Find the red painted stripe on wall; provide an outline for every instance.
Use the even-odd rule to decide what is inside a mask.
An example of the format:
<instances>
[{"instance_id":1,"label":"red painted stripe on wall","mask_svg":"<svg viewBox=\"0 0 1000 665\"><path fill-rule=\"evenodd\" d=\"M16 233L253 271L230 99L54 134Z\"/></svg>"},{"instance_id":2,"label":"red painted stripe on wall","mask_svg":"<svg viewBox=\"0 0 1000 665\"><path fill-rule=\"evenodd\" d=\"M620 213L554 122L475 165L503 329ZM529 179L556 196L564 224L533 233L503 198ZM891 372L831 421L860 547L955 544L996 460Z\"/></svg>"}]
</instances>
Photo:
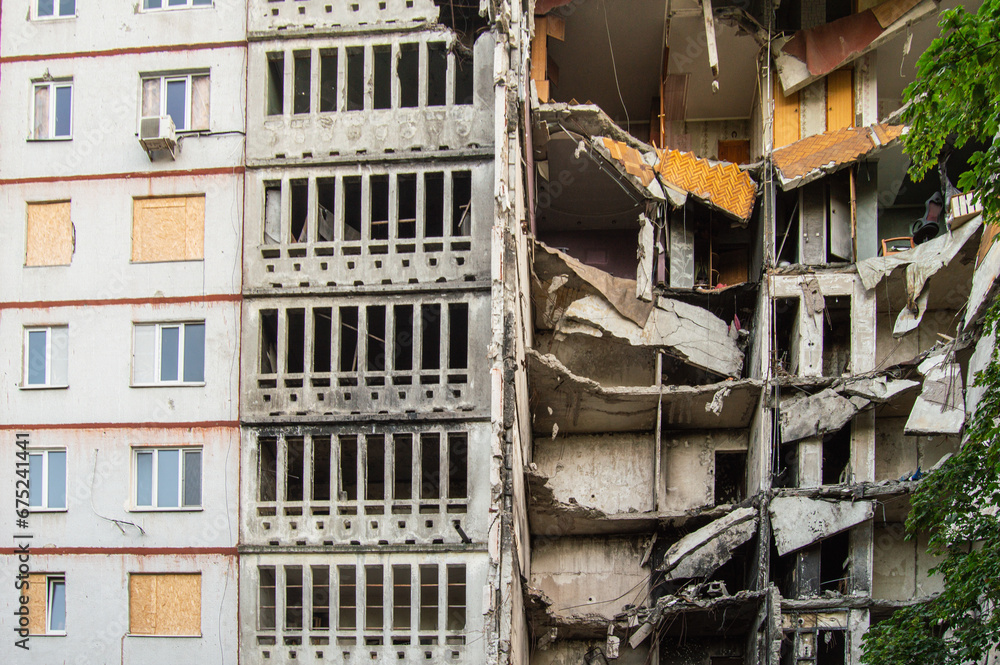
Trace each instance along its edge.
<instances>
[{"instance_id":1,"label":"red painted stripe on wall","mask_svg":"<svg viewBox=\"0 0 1000 665\"><path fill-rule=\"evenodd\" d=\"M91 547L62 547L40 548L30 547L31 556L58 555L140 555L144 556L163 555L214 555L237 556L237 549L233 547L201 548L197 547L187 548L153 548L131 547L111 547L107 548ZM22 551L15 548L0 548L0 555L13 555Z\"/></svg>"},{"instance_id":2,"label":"red painted stripe on wall","mask_svg":"<svg viewBox=\"0 0 1000 665\"><path fill-rule=\"evenodd\" d=\"M9 309L44 309L66 307L121 306L136 305L159 305L220 302L242 302L242 294L212 294L199 296L186 296L155 298L90 299L51 301L16 301L0 302L0 310Z\"/></svg>"},{"instance_id":3,"label":"red painted stripe on wall","mask_svg":"<svg viewBox=\"0 0 1000 665\"><path fill-rule=\"evenodd\" d=\"M0 57L0 64L52 60L104 57L135 54L169 52L195 51L216 49L247 48L247 41L243 40L236 41L147 46L110 49L95 51L83 51L62 53L32 54L13 56Z\"/></svg>"},{"instance_id":4,"label":"red painted stripe on wall","mask_svg":"<svg viewBox=\"0 0 1000 665\"><path fill-rule=\"evenodd\" d=\"M104 174L91 174L56 176L42 176L7 179L0 179L0 186L7 185L80 181L131 179L140 179L170 177L187 177L221 175L242 175L246 169L242 166L231 166L200 169L156 171L127 172Z\"/></svg>"},{"instance_id":5,"label":"red painted stripe on wall","mask_svg":"<svg viewBox=\"0 0 1000 665\"><path fill-rule=\"evenodd\" d=\"M149 422L103 423L66 423L62 424L56 423L32 424L0 424L0 430L17 430L25 432L40 430L67 430L90 429L193 429L226 428L239 429L239 421L192 421L190 422Z\"/></svg>"}]
</instances>

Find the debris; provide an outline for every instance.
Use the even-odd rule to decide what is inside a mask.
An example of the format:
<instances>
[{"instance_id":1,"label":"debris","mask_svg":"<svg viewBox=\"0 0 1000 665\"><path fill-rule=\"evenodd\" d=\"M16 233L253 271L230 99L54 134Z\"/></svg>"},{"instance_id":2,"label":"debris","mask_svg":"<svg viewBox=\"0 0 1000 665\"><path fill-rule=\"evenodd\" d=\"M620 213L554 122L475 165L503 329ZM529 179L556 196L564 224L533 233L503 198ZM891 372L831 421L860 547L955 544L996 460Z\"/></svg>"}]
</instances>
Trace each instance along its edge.
<instances>
[{"instance_id":1,"label":"debris","mask_svg":"<svg viewBox=\"0 0 1000 665\"><path fill-rule=\"evenodd\" d=\"M874 511L872 502L864 501L835 501L785 496L772 499L769 509L775 544L780 556L799 550L821 540L834 535L872 518Z\"/></svg>"},{"instance_id":2,"label":"debris","mask_svg":"<svg viewBox=\"0 0 1000 665\"><path fill-rule=\"evenodd\" d=\"M698 577L707 577L730 559L734 550L756 534L758 521L756 508L744 507L734 510L725 516L685 536L667 550L659 570L666 571L666 579L682 579Z\"/></svg>"},{"instance_id":3,"label":"debris","mask_svg":"<svg viewBox=\"0 0 1000 665\"><path fill-rule=\"evenodd\" d=\"M711 401L705 405L705 410L716 415L721 413L725 397L729 395L730 391L729 387L724 386L715 393Z\"/></svg>"},{"instance_id":4,"label":"debris","mask_svg":"<svg viewBox=\"0 0 1000 665\"><path fill-rule=\"evenodd\" d=\"M813 395L795 396L781 401L780 413L781 441L787 443L840 430L858 411L868 405L869 401L863 397L855 396L848 398L841 396L832 387Z\"/></svg>"},{"instance_id":5,"label":"debris","mask_svg":"<svg viewBox=\"0 0 1000 665\"><path fill-rule=\"evenodd\" d=\"M874 402L884 403L898 395L920 385L918 381L900 379L902 380L889 379L884 376L879 377L858 379L845 382L842 387L842 392L848 395L861 397Z\"/></svg>"},{"instance_id":6,"label":"debris","mask_svg":"<svg viewBox=\"0 0 1000 665\"><path fill-rule=\"evenodd\" d=\"M965 409L963 395L963 384L960 365L956 362L933 365L926 373L921 394L914 404L904 428L904 433L908 435L917 435L940 434L955 435L960 434L965 421Z\"/></svg>"}]
</instances>

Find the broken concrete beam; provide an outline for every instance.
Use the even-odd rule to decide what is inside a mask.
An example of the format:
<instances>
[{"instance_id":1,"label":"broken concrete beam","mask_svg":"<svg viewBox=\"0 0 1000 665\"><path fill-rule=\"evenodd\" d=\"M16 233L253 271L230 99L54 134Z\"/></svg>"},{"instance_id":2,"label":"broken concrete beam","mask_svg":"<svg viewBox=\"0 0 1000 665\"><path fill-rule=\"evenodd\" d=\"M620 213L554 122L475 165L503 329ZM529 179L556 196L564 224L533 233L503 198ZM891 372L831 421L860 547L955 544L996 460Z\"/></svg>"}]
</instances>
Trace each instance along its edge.
<instances>
[{"instance_id":1,"label":"broken concrete beam","mask_svg":"<svg viewBox=\"0 0 1000 665\"><path fill-rule=\"evenodd\" d=\"M845 382L839 389L845 394L864 398L874 402L883 403L888 402L893 398L919 385L917 381L903 379L897 380L881 377L857 379Z\"/></svg>"},{"instance_id":2,"label":"broken concrete beam","mask_svg":"<svg viewBox=\"0 0 1000 665\"><path fill-rule=\"evenodd\" d=\"M819 541L844 531L871 518L874 513L872 502L831 501L801 497L775 497L770 504L769 511L776 547L780 556L799 550Z\"/></svg>"},{"instance_id":3,"label":"broken concrete beam","mask_svg":"<svg viewBox=\"0 0 1000 665\"><path fill-rule=\"evenodd\" d=\"M921 394L917 398L904 428L905 435L926 435L937 434L956 435L960 433L965 421L965 410L961 369L959 363L946 363L933 366L926 373Z\"/></svg>"},{"instance_id":4,"label":"broken concrete beam","mask_svg":"<svg viewBox=\"0 0 1000 665\"><path fill-rule=\"evenodd\" d=\"M757 510L751 507L737 508L727 515L685 536L667 550L659 569L666 572L666 579L683 579L708 576L728 561L736 548L749 540L757 531Z\"/></svg>"},{"instance_id":5,"label":"broken concrete beam","mask_svg":"<svg viewBox=\"0 0 1000 665\"><path fill-rule=\"evenodd\" d=\"M842 397L832 387L814 395L798 395L781 401L780 412L781 442L786 443L838 431L861 409L868 405L869 401L863 397L853 396L849 398Z\"/></svg>"},{"instance_id":6,"label":"broken concrete beam","mask_svg":"<svg viewBox=\"0 0 1000 665\"><path fill-rule=\"evenodd\" d=\"M586 296L568 305L555 329L559 333L582 332L581 326L591 326L593 336L608 335L626 341L635 346L662 348L691 365L725 376L738 377L742 368L743 354L728 333L728 326L720 319L706 310L693 305L660 297L643 327L623 316L604 299L593 296Z\"/></svg>"}]
</instances>

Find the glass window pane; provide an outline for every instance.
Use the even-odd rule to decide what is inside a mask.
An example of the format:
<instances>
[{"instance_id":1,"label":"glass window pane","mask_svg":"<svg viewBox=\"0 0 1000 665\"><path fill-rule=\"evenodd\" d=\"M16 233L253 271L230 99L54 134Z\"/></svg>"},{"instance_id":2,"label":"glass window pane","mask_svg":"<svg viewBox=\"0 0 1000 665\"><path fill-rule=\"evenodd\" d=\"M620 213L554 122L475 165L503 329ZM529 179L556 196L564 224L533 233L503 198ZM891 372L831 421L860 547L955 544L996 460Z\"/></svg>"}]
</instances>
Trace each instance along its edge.
<instances>
[{"instance_id":1,"label":"glass window pane","mask_svg":"<svg viewBox=\"0 0 1000 665\"><path fill-rule=\"evenodd\" d=\"M144 9L156 9L161 8L162 4L162 0L144 0Z\"/></svg>"},{"instance_id":2,"label":"glass window pane","mask_svg":"<svg viewBox=\"0 0 1000 665\"><path fill-rule=\"evenodd\" d=\"M49 344L49 358L50 368L49 384L56 386L63 386L68 384L68 327L56 327L49 330L50 339Z\"/></svg>"},{"instance_id":3,"label":"glass window pane","mask_svg":"<svg viewBox=\"0 0 1000 665\"><path fill-rule=\"evenodd\" d=\"M49 601L49 622L48 629L51 631L56 631L60 632L65 631L65 582L61 579L53 579L48 583L50 584Z\"/></svg>"},{"instance_id":4,"label":"glass window pane","mask_svg":"<svg viewBox=\"0 0 1000 665\"><path fill-rule=\"evenodd\" d=\"M165 327L161 329L161 340L160 359L161 363L160 376L160 381L175 381L179 379L178 373L179 355L179 327Z\"/></svg>"},{"instance_id":5,"label":"glass window pane","mask_svg":"<svg viewBox=\"0 0 1000 665\"><path fill-rule=\"evenodd\" d=\"M72 88L69 86L60 86L56 88L56 111L55 136L60 137L66 137L71 135L71 106Z\"/></svg>"},{"instance_id":6,"label":"glass window pane","mask_svg":"<svg viewBox=\"0 0 1000 665\"><path fill-rule=\"evenodd\" d=\"M66 451L50 451L48 454L48 467L47 508L66 508Z\"/></svg>"},{"instance_id":7,"label":"glass window pane","mask_svg":"<svg viewBox=\"0 0 1000 665\"><path fill-rule=\"evenodd\" d=\"M54 12L54 0L38 0L38 16L52 16Z\"/></svg>"},{"instance_id":8,"label":"glass window pane","mask_svg":"<svg viewBox=\"0 0 1000 665\"><path fill-rule=\"evenodd\" d=\"M186 104L186 90L187 80L168 80L166 84L166 114L172 118L176 129L181 130L186 128L185 122Z\"/></svg>"},{"instance_id":9,"label":"glass window pane","mask_svg":"<svg viewBox=\"0 0 1000 665\"><path fill-rule=\"evenodd\" d=\"M28 376L28 385L45 385L46 371L46 343L47 331L40 330L28 332L28 366L27 370Z\"/></svg>"},{"instance_id":10,"label":"glass window pane","mask_svg":"<svg viewBox=\"0 0 1000 665\"><path fill-rule=\"evenodd\" d=\"M179 450L160 450L157 454L157 507L179 507Z\"/></svg>"},{"instance_id":11,"label":"glass window pane","mask_svg":"<svg viewBox=\"0 0 1000 665\"><path fill-rule=\"evenodd\" d=\"M183 506L201 506L201 493L202 463L200 451L188 451L184 453L184 479Z\"/></svg>"},{"instance_id":12,"label":"glass window pane","mask_svg":"<svg viewBox=\"0 0 1000 665\"><path fill-rule=\"evenodd\" d=\"M184 382L204 382L205 336L205 327L203 323L196 324L185 324L184 357Z\"/></svg>"},{"instance_id":13,"label":"glass window pane","mask_svg":"<svg viewBox=\"0 0 1000 665\"><path fill-rule=\"evenodd\" d=\"M71 16L75 15L75 0L60 0L59 8L60 8L59 12L61 16Z\"/></svg>"},{"instance_id":14,"label":"glass window pane","mask_svg":"<svg viewBox=\"0 0 1000 665\"><path fill-rule=\"evenodd\" d=\"M214 0L192 0L192 4L196 6L203 5L211 5L213 1Z\"/></svg>"},{"instance_id":15,"label":"glass window pane","mask_svg":"<svg viewBox=\"0 0 1000 665\"><path fill-rule=\"evenodd\" d=\"M187 4L187 0L168 0L168 6L183 6Z\"/></svg>"},{"instance_id":16,"label":"glass window pane","mask_svg":"<svg viewBox=\"0 0 1000 665\"><path fill-rule=\"evenodd\" d=\"M29 506L34 507L42 507L43 485L43 454L30 454L29 459Z\"/></svg>"},{"instance_id":17,"label":"glass window pane","mask_svg":"<svg viewBox=\"0 0 1000 665\"><path fill-rule=\"evenodd\" d=\"M152 461L153 454L150 452L137 453L136 460L136 506L152 506Z\"/></svg>"}]
</instances>

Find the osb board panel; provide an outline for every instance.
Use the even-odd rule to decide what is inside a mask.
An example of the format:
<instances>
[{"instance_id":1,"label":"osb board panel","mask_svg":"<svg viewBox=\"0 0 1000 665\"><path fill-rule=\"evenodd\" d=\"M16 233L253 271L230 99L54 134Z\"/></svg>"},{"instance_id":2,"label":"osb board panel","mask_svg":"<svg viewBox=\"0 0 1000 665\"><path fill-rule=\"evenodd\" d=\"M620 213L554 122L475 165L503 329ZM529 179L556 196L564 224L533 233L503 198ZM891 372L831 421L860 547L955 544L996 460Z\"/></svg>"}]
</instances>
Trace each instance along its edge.
<instances>
[{"instance_id":1,"label":"osb board panel","mask_svg":"<svg viewBox=\"0 0 1000 665\"><path fill-rule=\"evenodd\" d=\"M71 222L71 205L69 201L48 203L27 203L26 250L25 266L45 266L70 265L74 249L73 230Z\"/></svg>"},{"instance_id":2,"label":"osb board panel","mask_svg":"<svg viewBox=\"0 0 1000 665\"><path fill-rule=\"evenodd\" d=\"M28 625L29 635L41 635L46 633L46 574L28 574L28 588L20 592L28 598L29 623Z\"/></svg>"},{"instance_id":3,"label":"osb board panel","mask_svg":"<svg viewBox=\"0 0 1000 665\"><path fill-rule=\"evenodd\" d=\"M799 92L796 92L786 97L783 93L779 82L776 77L774 84L774 120L773 125L774 139L774 149L799 141L800 136Z\"/></svg>"},{"instance_id":4,"label":"osb board panel","mask_svg":"<svg viewBox=\"0 0 1000 665\"><path fill-rule=\"evenodd\" d=\"M129 582L129 602L130 633L150 635L201 635L201 574L131 574Z\"/></svg>"},{"instance_id":5,"label":"osb board panel","mask_svg":"<svg viewBox=\"0 0 1000 665\"><path fill-rule=\"evenodd\" d=\"M853 70L849 68L845 68L830 73L827 77L827 114L826 123L827 131L833 131L854 126L854 103Z\"/></svg>"},{"instance_id":6,"label":"osb board panel","mask_svg":"<svg viewBox=\"0 0 1000 665\"><path fill-rule=\"evenodd\" d=\"M196 196L135 199L133 205L132 262L173 261L203 259L204 240L205 196Z\"/></svg>"}]
</instances>

